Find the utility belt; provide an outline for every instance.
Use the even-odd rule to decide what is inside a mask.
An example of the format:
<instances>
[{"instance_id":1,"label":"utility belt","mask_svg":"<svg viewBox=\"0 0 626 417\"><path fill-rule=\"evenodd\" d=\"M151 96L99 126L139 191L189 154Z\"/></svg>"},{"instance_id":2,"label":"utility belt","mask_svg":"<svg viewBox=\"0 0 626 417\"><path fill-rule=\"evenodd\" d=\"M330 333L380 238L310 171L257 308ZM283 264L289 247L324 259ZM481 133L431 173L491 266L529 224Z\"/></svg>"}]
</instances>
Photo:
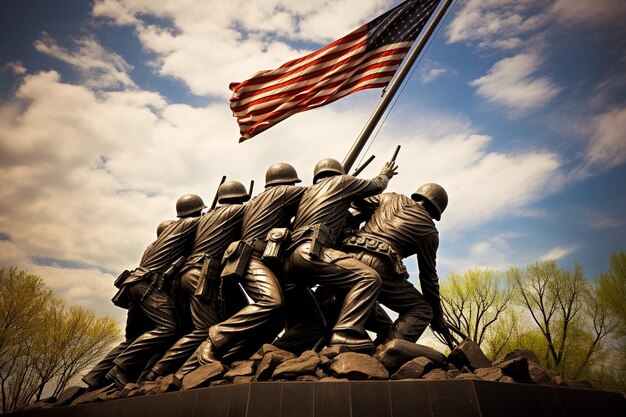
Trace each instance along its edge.
<instances>
[{"instance_id":1,"label":"utility belt","mask_svg":"<svg viewBox=\"0 0 626 417\"><path fill-rule=\"evenodd\" d=\"M393 266L395 274L406 280L409 276L408 272L401 258L394 249L391 243L385 239L375 235L363 231L359 231L347 237L343 240L342 247L349 252L364 251L387 258Z\"/></svg>"},{"instance_id":2,"label":"utility belt","mask_svg":"<svg viewBox=\"0 0 626 417\"><path fill-rule=\"evenodd\" d=\"M249 263L252 256L258 256L267 266L274 266L281 263L290 241L290 233L288 228L275 228L270 230L267 235L265 240L257 239L249 239L232 242L225 251L222 261L223 268L220 276L227 279L234 278L243 278Z\"/></svg>"},{"instance_id":3,"label":"utility belt","mask_svg":"<svg viewBox=\"0 0 626 417\"><path fill-rule=\"evenodd\" d=\"M186 260L185 256L181 256L162 273L156 272L143 267L139 267L132 271L125 270L118 277L113 284L119 289L112 299L113 304L119 307L129 309L130 300L128 292L129 284L145 280L150 280L150 284L140 300L140 303L156 289L162 290L165 285L169 285L171 280L178 272L184 264Z\"/></svg>"},{"instance_id":4,"label":"utility belt","mask_svg":"<svg viewBox=\"0 0 626 417\"><path fill-rule=\"evenodd\" d=\"M289 249L292 250L301 243L307 240L311 241L309 255L314 258L319 258L324 247L330 247L334 246L334 234L330 228L322 224L316 224L295 229L292 233L292 243Z\"/></svg>"}]
</instances>

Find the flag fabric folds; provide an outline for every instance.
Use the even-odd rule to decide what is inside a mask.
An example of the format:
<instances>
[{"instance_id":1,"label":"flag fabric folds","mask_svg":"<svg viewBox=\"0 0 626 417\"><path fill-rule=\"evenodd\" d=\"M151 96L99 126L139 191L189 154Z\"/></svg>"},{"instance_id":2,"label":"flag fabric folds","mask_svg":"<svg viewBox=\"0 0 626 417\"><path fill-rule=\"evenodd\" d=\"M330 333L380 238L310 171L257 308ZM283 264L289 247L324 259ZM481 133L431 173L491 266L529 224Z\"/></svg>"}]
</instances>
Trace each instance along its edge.
<instances>
[{"instance_id":1,"label":"flag fabric folds","mask_svg":"<svg viewBox=\"0 0 626 417\"><path fill-rule=\"evenodd\" d=\"M294 114L327 104L359 90L384 87L389 83L404 57L438 5L439 0L408 0L342 38L311 54L288 62L276 69L257 72L249 79L240 83L231 83L229 88L233 91L230 101L230 107L239 124L241 137L240 142L249 139Z\"/></svg>"}]
</instances>

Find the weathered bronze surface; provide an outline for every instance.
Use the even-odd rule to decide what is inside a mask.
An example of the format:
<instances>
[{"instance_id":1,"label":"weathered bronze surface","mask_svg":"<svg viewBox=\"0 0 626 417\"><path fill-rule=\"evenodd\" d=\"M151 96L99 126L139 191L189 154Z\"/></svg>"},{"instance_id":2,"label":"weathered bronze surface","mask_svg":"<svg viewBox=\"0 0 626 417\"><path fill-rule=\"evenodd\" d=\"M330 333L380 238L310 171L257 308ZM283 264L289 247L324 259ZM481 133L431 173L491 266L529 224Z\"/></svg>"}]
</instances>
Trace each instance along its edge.
<instances>
[{"instance_id":1,"label":"weathered bronze surface","mask_svg":"<svg viewBox=\"0 0 626 417\"><path fill-rule=\"evenodd\" d=\"M416 327L412 312L420 305L419 319L428 324L429 318L424 310L428 305L416 291L394 284L385 293L385 302L411 310L390 330L390 320L376 303L381 287L381 276L395 276L401 261L391 266L367 252L354 251L348 246L342 249L343 233L347 223L350 205L368 197L367 203L371 206L398 169L393 161L385 164L379 176L369 180L346 176L339 161L327 157L314 167L314 184L309 187L295 186L301 181L294 167L286 163L277 163L267 168L265 190L252 199L242 183L223 178L215 198L222 205L201 215L206 206L200 197L194 194L183 195L175 205L180 220L160 223L158 239L146 249L138 268L121 276L116 283L120 290L115 298L116 305L128 307L126 340L115 348L85 376L84 381L93 389L112 382L121 387L132 382L152 381L161 376L173 374L180 379L201 365L216 361L230 361L248 358L265 343L272 342L284 328L286 332L275 342L276 346L300 353L309 348L321 349L325 345L370 351L374 345L365 332L366 322L381 335L378 344L393 334L404 334L399 329ZM332 326L327 334L326 321L311 290L313 286L341 292ZM366 216L377 219L376 210ZM412 203L421 209L423 203ZM252 302L248 304L243 291Z\"/></svg>"},{"instance_id":2,"label":"weathered bronze surface","mask_svg":"<svg viewBox=\"0 0 626 417\"><path fill-rule=\"evenodd\" d=\"M292 234L293 244L284 266L284 287L287 313L286 333L277 341L277 345L289 350L298 351L313 347L312 343L324 337L324 320L312 294L307 288L318 285L346 291L346 295L328 344L346 346L356 350L373 348L371 340L365 335L365 323L375 303L380 287L380 278L377 272L339 249L339 239L347 219L348 209L354 200L374 195L384 190L388 182L395 174L396 166L392 163L386 163L380 175L370 181L342 174L344 169L338 161L329 158L319 161L314 170L314 183L303 195L295 217Z\"/></svg>"},{"instance_id":3,"label":"weathered bronze surface","mask_svg":"<svg viewBox=\"0 0 626 417\"><path fill-rule=\"evenodd\" d=\"M237 190L237 181L228 181L220 188L222 200L227 199L236 203L223 205L202 215L199 220L195 235L193 249L175 283L174 290L179 308L183 312L182 316L184 324L191 324L191 330L176 342L153 367L146 379L150 380L176 372L207 337L209 328L225 319L226 313L220 314L220 301L219 296L220 282L218 278L220 261L226 249L231 242L239 238L244 210L243 201L249 197L245 191ZM243 295L237 296L237 291L232 291L228 301L231 308L235 305L240 308L247 303Z\"/></svg>"},{"instance_id":4,"label":"weathered bronze surface","mask_svg":"<svg viewBox=\"0 0 626 417\"><path fill-rule=\"evenodd\" d=\"M378 301L398 314L398 318L387 335L386 340L398 338L415 342L435 317L434 326L441 326L443 318L439 293L439 281L435 262L439 243L439 235L432 219L433 215L439 218L445 206L439 201L427 194L437 205L437 211L432 215L425 209L423 201L416 201L401 194L389 193L375 196L356 203L360 212L372 213L369 219L362 228L344 239L343 244L346 251L378 272L383 282ZM401 260L414 254L417 256L420 283L424 296L407 280L408 274ZM373 328L376 333L381 334L381 329ZM441 194L436 192L435 197Z\"/></svg>"},{"instance_id":5,"label":"weathered bronze surface","mask_svg":"<svg viewBox=\"0 0 626 417\"><path fill-rule=\"evenodd\" d=\"M125 298L124 303L128 309L125 340L105 356L82 380L90 387L96 388L112 382L121 387L138 379L148 360L155 355L161 354L175 339L178 328L178 319L175 305L169 293L171 282L178 271L172 269L172 265L190 253L200 214L204 204L198 196L186 195L179 199L176 206L180 219L171 223L164 228L153 243L148 246L143 255L138 268L129 273L123 274L123 282L116 282L122 292L119 298Z\"/></svg>"},{"instance_id":6,"label":"weathered bronze surface","mask_svg":"<svg viewBox=\"0 0 626 417\"><path fill-rule=\"evenodd\" d=\"M267 245L267 239L273 229L288 227L303 194L307 188L293 185L300 181L294 168L285 162L269 166L266 175L266 189L246 205L244 212L240 238L236 251L227 262L236 262L241 265L241 271L229 274L229 278L225 278L226 267L222 273L223 279L235 279L242 287L253 303L245 307L230 318L210 328L208 340L197 355L198 365L219 359L226 355L232 358L246 358L263 344L271 342L283 328L279 313L284 301L279 281L274 270L262 258ZM185 372L189 371L190 367L188 363Z\"/></svg>"}]
</instances>

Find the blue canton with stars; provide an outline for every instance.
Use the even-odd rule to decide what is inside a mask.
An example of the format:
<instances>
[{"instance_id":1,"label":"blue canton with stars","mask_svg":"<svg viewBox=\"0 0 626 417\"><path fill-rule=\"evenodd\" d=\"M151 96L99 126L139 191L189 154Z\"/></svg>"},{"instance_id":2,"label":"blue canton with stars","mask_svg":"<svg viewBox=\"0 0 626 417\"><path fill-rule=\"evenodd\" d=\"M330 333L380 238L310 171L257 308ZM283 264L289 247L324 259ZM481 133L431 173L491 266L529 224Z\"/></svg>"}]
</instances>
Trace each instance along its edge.
<instances>
[{"instance_id":1,"label":"blue canton with stars","mask_svg":"<svg viewBox=\"0 0 626 417\"><path fill-rule=\"evenodd\" d=\"M401 42L410 42L414 41L438 5L439 0L408 0L391 10L368 23L368 34L366 42L366 50L368 51L376 49L386 45Z\"/></svg>"}]
</instances>

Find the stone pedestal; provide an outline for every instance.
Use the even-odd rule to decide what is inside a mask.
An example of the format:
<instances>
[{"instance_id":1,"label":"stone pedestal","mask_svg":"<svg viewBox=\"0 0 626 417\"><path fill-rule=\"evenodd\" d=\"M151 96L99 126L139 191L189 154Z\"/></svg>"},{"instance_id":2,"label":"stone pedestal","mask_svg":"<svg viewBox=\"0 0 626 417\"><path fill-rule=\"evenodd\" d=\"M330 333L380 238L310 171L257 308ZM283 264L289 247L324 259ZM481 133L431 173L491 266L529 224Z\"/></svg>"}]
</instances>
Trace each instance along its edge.
<instances>
[{"instance_id":1,"label":"stone pedestal","mask_svg":"<svg viewBox=\"0 0 626 417\"><path fill-rule=\"evenodd\" d=\"M586 417L621 417L626 415L626 398L620 393L583 389L525 384L512 384L474 380L454 380L432 381L411 381L291 382L256 382L203 388L75 406L38 409L9 415L28 417L202 417L415 417L419 416L438 417Z\"/></svg>"}]
</instances>

